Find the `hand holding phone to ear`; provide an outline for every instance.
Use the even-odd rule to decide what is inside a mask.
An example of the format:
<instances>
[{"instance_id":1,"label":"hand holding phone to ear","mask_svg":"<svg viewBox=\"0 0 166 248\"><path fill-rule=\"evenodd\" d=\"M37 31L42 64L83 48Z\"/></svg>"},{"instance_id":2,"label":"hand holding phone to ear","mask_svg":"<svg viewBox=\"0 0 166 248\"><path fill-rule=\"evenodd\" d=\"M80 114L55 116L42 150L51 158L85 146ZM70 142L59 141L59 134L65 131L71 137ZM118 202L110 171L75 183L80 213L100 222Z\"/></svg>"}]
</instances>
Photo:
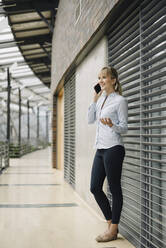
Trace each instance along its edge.
<instances>
[{"instance_id":1,"label":"hand holding phone to ear","mask_svg":"<svg viewBox=\"0 0 166 248\"><path fill-rule=\"evenodd\" d=\"M97 102L98 99L102 93L102 91L99 83L95 85L94 88L95 92L94 97L94 102Z\"/></svg>"}]
</instances>

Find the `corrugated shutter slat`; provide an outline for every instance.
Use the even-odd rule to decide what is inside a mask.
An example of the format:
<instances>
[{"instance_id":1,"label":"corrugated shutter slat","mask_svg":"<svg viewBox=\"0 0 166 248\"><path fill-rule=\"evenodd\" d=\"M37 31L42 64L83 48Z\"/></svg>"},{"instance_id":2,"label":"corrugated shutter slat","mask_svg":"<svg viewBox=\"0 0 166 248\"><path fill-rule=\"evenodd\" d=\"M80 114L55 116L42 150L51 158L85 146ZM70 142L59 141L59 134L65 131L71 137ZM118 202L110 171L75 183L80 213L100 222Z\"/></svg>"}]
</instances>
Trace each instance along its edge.
<instances>
[{"instance_id":1,"label":"corrugated shutter slat","mask_svg":"<svg viewBox=\"0 0 166 248\"><path fill-rule=\"evenodd\" d=\"M127 8L119 18L115 22L111 24L107 33L108 37L108 63L117 69L123 90L123 94L128 100L129 121L128 122L128 133L123 135L126 151L126 156L124 162L122 177L122 185L124 198L124 202L120 225L122 234L130 240L136 247L147 248L164 248L166 240L166 162L166 84L165 85L166 74L166 0L151 0L138 1L134 0ZM111 196L108 188L108 194L111 202Z\"/></svg>"},{"instance_id":2,"label":"corrugated shutter slat","mask_svg":"<svg viewBox=\"0 0 166 248\"><path fill-rule=\"evenodd\" d=\"M73 74L66 82L64 88L64 97L65 95L64 102L64 177L67 182L72 185L73 189L75 186L75 74Z\"/></svg>"}]
</instances>

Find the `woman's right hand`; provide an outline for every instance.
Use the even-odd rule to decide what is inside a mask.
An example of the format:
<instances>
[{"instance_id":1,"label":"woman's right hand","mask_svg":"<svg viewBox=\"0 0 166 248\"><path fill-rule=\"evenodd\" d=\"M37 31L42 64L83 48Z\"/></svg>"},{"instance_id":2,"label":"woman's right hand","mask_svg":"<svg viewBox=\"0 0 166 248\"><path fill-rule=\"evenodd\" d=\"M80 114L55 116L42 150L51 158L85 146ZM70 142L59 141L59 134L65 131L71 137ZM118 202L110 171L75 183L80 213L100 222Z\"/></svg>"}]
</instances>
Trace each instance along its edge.
<instances>
[{"instance_id":1,"label":"woman's right hand","mask_svg":"<svg viewBox=\"0 0 166 248\"><path fill-rule=\"evenodd\" d=\"M102 94L102 90L97 94L95 90L94 94L94 98L93 101L96 102L97 102L97 101L101 95Z\"/></svg>"}]
</instances>

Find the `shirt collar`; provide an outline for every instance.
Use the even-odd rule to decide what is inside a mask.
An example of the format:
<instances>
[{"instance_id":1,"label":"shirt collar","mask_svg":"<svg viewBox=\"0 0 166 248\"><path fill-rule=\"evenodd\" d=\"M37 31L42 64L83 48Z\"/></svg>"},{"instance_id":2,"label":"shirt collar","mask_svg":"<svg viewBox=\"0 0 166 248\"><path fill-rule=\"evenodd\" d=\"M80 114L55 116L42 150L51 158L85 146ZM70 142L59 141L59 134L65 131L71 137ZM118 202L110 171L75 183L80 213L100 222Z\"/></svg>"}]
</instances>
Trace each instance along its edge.
<instances>
[{"instance_id":1,"label":"shirt collar","mask_svg":"<svg viewBox=\"0 0 166 248\"><path fill-rule=\"evenodd\" d=\"M109 94L108 97L113 97L117 95L117 93L115 92L113 92ZM106 96L106 92L104 90L103 95L105 98Z\"/></svg>"}]
</instances>

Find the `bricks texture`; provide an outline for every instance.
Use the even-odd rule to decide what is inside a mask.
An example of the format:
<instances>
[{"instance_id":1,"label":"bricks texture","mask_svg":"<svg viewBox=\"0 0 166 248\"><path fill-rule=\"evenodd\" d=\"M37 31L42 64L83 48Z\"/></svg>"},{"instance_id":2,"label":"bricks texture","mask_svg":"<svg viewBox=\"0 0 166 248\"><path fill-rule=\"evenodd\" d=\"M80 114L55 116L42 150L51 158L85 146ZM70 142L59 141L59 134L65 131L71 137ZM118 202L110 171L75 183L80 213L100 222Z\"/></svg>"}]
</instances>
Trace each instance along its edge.
<instances>
[{"instance_id":1,"label":"bricks texture","mask_svg":"<svg viewBox=\"0 0 166 248\"><path fill-rule=\"evenodd\" d=\"M68 1L64 0L60 0L57 14L56 18L53 38L52 55L52 81L51 88L53 93L66 70L74 60L77 55L80 51L86 44L96 30L114 6L119 0L72 0ZM79 18L76 21L76 11L78 8L79 2L81 2L81 9Z\"/></svg>"}]
</instances>

